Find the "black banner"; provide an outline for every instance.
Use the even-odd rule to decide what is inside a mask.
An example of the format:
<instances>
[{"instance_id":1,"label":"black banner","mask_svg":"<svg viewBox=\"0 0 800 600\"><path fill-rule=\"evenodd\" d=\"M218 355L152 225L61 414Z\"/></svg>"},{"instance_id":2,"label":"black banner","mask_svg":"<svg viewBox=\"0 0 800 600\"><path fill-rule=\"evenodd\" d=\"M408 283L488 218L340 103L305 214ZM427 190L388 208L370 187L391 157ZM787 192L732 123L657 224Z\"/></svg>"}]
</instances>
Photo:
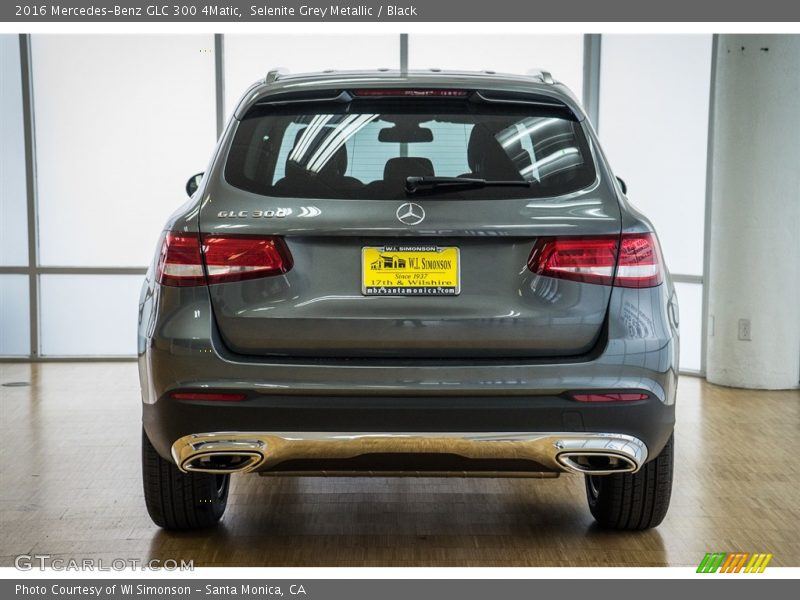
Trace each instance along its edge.
<instances>
[{"instance_id":1,"label":"black banner","mask_svg":"<svg viewBox=\"0 0 800 600\"><path fill-rule=\"evenodd\" d=\"M0 5L0 19L5 22L350 22L586 22L775 22L800 21L800 3L784 0L763 0L756 2L737 0L576 0L556 3L552 0L398 0L394 3L377 0L360 0L340 2L327 0L188 0L155 3L144 0L4 0Z\"/></svg>"},{"instance_id":2,"label":"black banner","mask_svg":"<svg viewBox=\"0 0 800 600\"><path fill-rule=\"evenodd\" d=\"M644 597L650 600L670 600L704 594L733 599L758 596L777 600L796 597L796 581L749 576L725 577L717 575L699 575L693 579L655 580L563 580L559 579L435 580L338 580L318 580L314 579L280 580L251 579L247 580L139 579L109 579L87 580L71 579L4 580L0 585L0 598L20 600L163 600L170 597L179 600L268 600L274 598L289 600L350 600L357 598L388 600L417 600L457 598L461 600L556 598L591 598L595 600Z\"/></svg>"}]
</instances>

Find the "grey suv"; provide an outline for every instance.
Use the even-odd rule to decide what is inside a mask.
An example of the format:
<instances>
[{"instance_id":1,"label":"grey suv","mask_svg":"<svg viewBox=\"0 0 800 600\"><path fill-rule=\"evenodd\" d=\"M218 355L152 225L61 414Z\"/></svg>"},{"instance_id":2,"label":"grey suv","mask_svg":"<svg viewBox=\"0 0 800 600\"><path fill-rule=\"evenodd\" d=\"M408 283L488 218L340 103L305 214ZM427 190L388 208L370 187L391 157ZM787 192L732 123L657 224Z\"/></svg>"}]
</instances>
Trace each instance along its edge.
<instances>
[{"instance_id":1,"label":"grey suv","mask_svg":"<svg viewBox=\"0 0 800 600\"><path fill-rule=\"evenodd\" d=\"M624 184L613 176L585 114L571 92L545 72L529 76L430 71L408 72L374 71L289 76L273 72L246 91L219 142L207 171L187 184L191 199L169 219L142 291L139 318L139 362L143 403L143 473L146 504L153 521L164 528L185 529L213 526L225 511L231 473L271 475L380 475L518 477L583 473L591 513L603 527L640 530L658 525L666 515L671 491L678 340L677 300L651 224L625 198Z\"/></svg>"}]
</instances>

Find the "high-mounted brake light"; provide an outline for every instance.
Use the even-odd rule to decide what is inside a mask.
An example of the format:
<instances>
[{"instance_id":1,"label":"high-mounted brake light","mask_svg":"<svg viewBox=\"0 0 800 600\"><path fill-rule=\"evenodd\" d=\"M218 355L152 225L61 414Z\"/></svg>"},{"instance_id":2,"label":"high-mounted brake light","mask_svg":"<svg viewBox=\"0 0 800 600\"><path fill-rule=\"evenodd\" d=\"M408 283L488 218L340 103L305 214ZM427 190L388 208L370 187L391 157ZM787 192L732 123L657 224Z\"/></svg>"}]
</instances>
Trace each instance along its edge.
<instances>
[{"instance_id":1,"label":"high-mounted brake light","mask_svg":"<svg viewBox=\"0 0 800 600\"><path fill-rule=\"evenodd\" d=\"M440 89L404 89L382 88L376 88L374 89L358 89L352 90L353 95L359 97L466 97L469 93L464 90Z\"/></svg>"},{"instance_id":2,"label":"high-mounted brake light","mask_svg":"<svg viewBox=\"0 0 800 600\"><path fill-rule=\"evenodd\" d=\"M196 234L189 234L168 232L163 239L157 268L157 281L163 285L183 287L229 282L278 275L288 272L293 266L291 254L283 239L278 237L218 235L205 235L201 238Z\"/></svg>"},{"instance_id":3,"label":"high-mounted brake light","mask_svg":"<svg viewBox=\"0 0 800 600\"><path fill-rule=\"evenodd\" d=\"M663 279L663 266L658 241L652 233L607 236L543 238L538 239L528 259L529 270L539 275L582 282L632 288L645 288L659 285Z\"/></svg>"}]
</instances>

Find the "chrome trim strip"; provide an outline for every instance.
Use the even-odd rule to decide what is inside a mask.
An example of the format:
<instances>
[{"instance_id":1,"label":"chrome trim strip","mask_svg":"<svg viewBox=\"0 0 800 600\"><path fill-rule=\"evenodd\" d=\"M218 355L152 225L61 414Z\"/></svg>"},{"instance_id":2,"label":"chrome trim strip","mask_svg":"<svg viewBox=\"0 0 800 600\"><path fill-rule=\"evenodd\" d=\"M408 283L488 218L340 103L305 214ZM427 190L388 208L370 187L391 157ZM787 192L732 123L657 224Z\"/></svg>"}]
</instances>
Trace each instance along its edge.
<instances>
[{"instance_id":1,"label":"chrome trim strip","mask_svg":"<svg viewBox=\"0 0 800 600\"><path fill-rule=\"evenodd\" d=\"M388 433L346 432L211 432L183 436L172 445L172 457L181 471L198 470L196 466L188 466L197 456L212 454L244 454L261 457L237 469L223 472L247 472L267 470L284 461L294 459L346 459L366 454L383 453L447 453L475 459L520 459L534 461L549 471L581 473L586 472L567 459L569 455L587 454L602 455L618 458L635 466L627 472L636 472L647 459L648 452L644 442L632 436L612 433L450 432L394 432ZM623 470L591 472L600 475Z\"/></svg>"},{"instance_id":2,"label":"chrome trim strip","mask_svg":"<svg viewBox=\"0 0 800 600\"><path fill-rule=\"evenodd\" d=\"M291 476L314 477L459 477L482 478L515 478L538 479L555 479L561 476L561 472L521 471L392 471L350 471L340 470L300 471L290 471L261 471L256 474L265 477L286 477Z\"/></svg>"}]
</instances>

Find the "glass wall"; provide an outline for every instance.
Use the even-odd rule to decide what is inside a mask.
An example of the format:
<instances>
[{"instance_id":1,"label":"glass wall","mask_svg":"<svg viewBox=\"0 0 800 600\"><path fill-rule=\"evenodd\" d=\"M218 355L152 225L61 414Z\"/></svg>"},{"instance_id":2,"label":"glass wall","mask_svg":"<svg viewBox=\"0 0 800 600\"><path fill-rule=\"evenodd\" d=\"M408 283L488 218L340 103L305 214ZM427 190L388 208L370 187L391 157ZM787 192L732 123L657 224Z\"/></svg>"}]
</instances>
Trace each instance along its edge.
<instances>
[{"instance_id":1,"label":"glass wall","mask_svg":"<svg viewBox=\"0 0 800 600\"><path fill-rule=\"evenodd\" d=\"M682 346L681 369L697 371L701 370L702 324L702 280L704 265L704 243L708 128L712 46L712 35L602 35L598 132L606 154L616 175L627 181L629 199L651 219L658 233L669 270L681 283L678 290L681 313Z\"/></svg>"},{"instance_id":2,"label":"glass wall","mask_svg":"<svg viewBox=\"0 0 800 600\"><path fill-rule=\"evenodd\" d=\"M23 266L28 264L28 243L25 158L19 36L4 33L0 37L0 117L0 266Z\"/></svg>"},{"instance_id":3,"label":"glass wall","mask_svg":"<svg viewBox=\"0 0 800 600\"><path fill-rule=\"evenodd\" d=\"M225 108L226 119L234 109L239 99L251 84L264 77L271 69L284 68L293 73L309 72L330 69L342 70L383 68L398 69L400 65L400 48L399 35L321 35L308 36L288 35L244 35L228 34L224 36Z\"/></svg>"},{"instance_id":4,"label":"glass wall","mask_svg":"<svg viewBox=\"0 0 800 600\"><path fill-rule=\"evenodd\" d=\"M28 250L27 201L22 87L19 35L1 34L0 39L0 121L0 267L28 267ZM29 274L0 274L0 356L25 356L30 354Z\"/></svg>"},{"instance_id":5,"label":"glass wall","mask_svg":"<svg viewBox=\"0 0 800 600\"><path fill-rule=\"evenodd\" d=\"M433 68L471 70L490 70L507 73L524 74L531 70L539 68L550 71L555 79L564 83L571 89L578 99L582 99L583 71L583 35L578 34L560 35L494 35L476 36L454 35L421 35L413 34L409 36L408 63L409 69L424 69Z\"/></svg>"},{"instance_id":6,"label":"glass wall","mask_svg":"<svg viewBox=\"0 0 800 600\"><path fill-rule=\"evenodd\" d=\"M123 36L33 35L32 57L37 164L40 264L47 266L144 266L150 263L160 230L167 217L186 200L185 183L190 175L204 170L216 140L213 36Z\"/></svg>"},{"instance_id":7,"label":"glass wall","mask_svg":"<svg viewBox=\"0 0 800 600\"><path fill-rule=\"evenodd\" d=\"M29 279L29 275L11 274L0 274L0 356L26 356L30 354Z\"/></svg>"},{"instance_id":8,"label":"glass wall","mask_svg":"<svg viewBox=\"0 0 800 600\"><path fill-rule=\"evenodd\" d=\"M145 268L151 260L161 228L170 214L186 200L185 183L190 175L204 170L217 138L213 35L149 36L84 36L32 35L31 59L37 167L39 266L52 268L39 277L39 348L41 356L134 356L136 349L137 304L142 275L113 274L114 268ZM70 274L52 273L53 267L70 267ZM98 268L112 269L110 274L92 274Z\"/></svg>"},{"instance_id":9,"label":"glass wall","mask_svg":"<svg viewBox=\"0 0 800 600\"><path fill-rule=\"evenodd\" d=\"M138 303L143 276L133 275L109 275L49 274L40 276L40 302L41 352L43 356L130 356L136 353L136 335Z\"/></svg>"},{"instance_id":10,"label":"glass wall","mask_svg":"<svg viewBox=\"0 0 800 600\"><path fill-rule=\"evenodd\" d=\"M115 356L134 355L137 290L165 219L185 200L184 184L191 174L205 170L215 142L217 110L229 114L246 88L273 68L282 66L293 72L401 67L401 35L360 36L224 35L221 79L224 107L216 106L215 41L212 35L157 36L35 35L30 37L35 143L39 264L28 274L28 228L20 36L0 34L0 306L0 355ZM627 36L605 34L602 38L598 129L614 171L628 182L630 199L651 218L658 230L669 267L678 280L683 336L682 369L701 369L703 246L707 134L712 35ZM439 68L523 73L543 67L583 98L583 35L408 35L407 64L410 69ZM37 284L38 341L30 348L30 282Z\"/></svg>"}]
</instances>

